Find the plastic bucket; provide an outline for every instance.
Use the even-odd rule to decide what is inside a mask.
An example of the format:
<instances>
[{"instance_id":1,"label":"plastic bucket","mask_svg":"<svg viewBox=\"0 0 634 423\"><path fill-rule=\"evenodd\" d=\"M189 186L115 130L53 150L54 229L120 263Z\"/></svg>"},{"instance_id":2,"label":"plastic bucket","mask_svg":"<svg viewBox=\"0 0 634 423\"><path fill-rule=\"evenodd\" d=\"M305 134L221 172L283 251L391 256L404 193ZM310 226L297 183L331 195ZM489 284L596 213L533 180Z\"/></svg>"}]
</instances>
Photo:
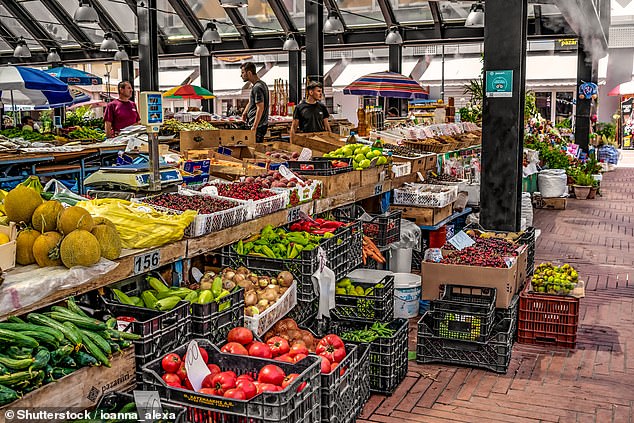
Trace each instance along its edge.
<instances>
[{"instance_id":1,"label":"plastic bucket","mask_svg":"<svg viewBox=\"0 0 634 423\"><path fill-rule=\"evenodd\" d=\"M391 272L398 273L408 273L411 271L411 267L413 248L397 248L390 250L389 268Z\"/></svg>"},{"instance_id":2,"label":"plastic bucket","mask_svg":"<svg viewBox=\"0 0 634 423\"><path fill-rule=\"evenodd\" d=\"M429 232L429 248L441 248L446 243L447 237L447 229L445 225L436 230Z\"/></svg>"},{"instance_id":3,"label":"plastic bucket","mask_svg":"<svg viewBox=\"0 0 634 423\"><path fill-rule=\"evenodd\" d=\"M421 298L422 293L421 282L421 276L419 275L408 273L394 273L394 318L409 318L416 317L419 312L419 301Z\"/></svg>"}]
</instances>

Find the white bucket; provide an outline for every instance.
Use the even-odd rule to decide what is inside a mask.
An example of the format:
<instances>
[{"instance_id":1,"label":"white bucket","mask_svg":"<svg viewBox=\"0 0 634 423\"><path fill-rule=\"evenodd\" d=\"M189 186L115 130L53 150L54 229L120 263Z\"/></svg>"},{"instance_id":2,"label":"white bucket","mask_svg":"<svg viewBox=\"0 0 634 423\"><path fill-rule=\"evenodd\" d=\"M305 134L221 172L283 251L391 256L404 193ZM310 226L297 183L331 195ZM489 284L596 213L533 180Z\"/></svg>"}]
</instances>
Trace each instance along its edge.
<instances>
[{"instance_id":1,"label":"white bucket","mask_svg":"<svg viewBox=\"0 0 634 423\"><path fill-rule=\"evenodd\" d=\"M398 273L408 273L411 271L411 267L413 248L394 248L390 250L389 264L389 268L391 272Z\"/></svg>"},{"instance_id":2,"label":"white bucket","mask_svg":"<svg viewBox=\"0 0 634 423\"><path fill-rule=\"evenodd\" d=\"M419 301L421 298L422 293L421 284L421 276L409 273L394 273L394 318L408 318L417 317L419 310Z\"/></svg>"}]
</instances>

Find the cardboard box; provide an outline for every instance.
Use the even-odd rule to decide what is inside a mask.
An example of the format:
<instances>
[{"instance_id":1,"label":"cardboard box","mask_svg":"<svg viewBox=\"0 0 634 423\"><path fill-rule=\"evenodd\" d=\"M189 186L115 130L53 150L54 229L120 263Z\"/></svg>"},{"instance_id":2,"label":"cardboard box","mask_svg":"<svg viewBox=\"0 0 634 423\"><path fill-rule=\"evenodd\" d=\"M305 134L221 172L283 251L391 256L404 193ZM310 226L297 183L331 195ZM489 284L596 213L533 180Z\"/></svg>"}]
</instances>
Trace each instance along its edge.
<instances>
[{"instance_id":1,"label":"cardboard box","mask_svg":"<svg viewBox=\"0 0 634 423\"><path fill-rule=\"evenodd\" d=\"M517 268L516 293L518 293L522 288L527 277L527 272L528 246L524 245L520 247L521 253L517 257Z\"/></svg>"},{"instance_id":2,"label":"cardboard box","mask_svg":"<svg viewBox=\"0 0 634 423\"><path fill-rule=\"evenodd\" d=\"M402 218L407 219L414 220L415 223L420 226L432 226L437 224L448 217L451 216L453 204L450 204L441 208L427 208L411 206L392 206L389 208L403 211L402 212Z\"/></svg>"},{"instance_id":3,"label":"cardboard box","mask_svg":"<svg viewBox=\"0 0 634 423\"><path fill-rule=\"evenodd\" d=\"M433 153L428 156L427 155L426 161L425 170L429 171L430 170L436 171L437 169L437 154Z\"/></svg>"},{"instance_id":4,"label":"cardboard box","mask_svg":"<svg viewBox=\"0 0 634 423\"><path fill-rule=\"evenodd\" d=\"M545 198L541 197L543 198L537 200L533 199L533 205L535 208L542 209L563 210L566 209L567 199L566 197L561 197Z\"/></svg>"},{"instance_id":5,"label":"cardboard box","mask_svg":"<svg viewBox=\"0 0 634 423\"><path fill-rule=\"evenodd\" d=\"M313 133L300 133L296 135L292 142L294 144L299 146L306 147L321 153L326 153L337 149L345 145L345 143L338 135L327 132L317 132Z\"/></svg>"},{"instance_id":6,"label":"cardboard box","mask_svg":"<svg viewBox=\"0 0 634 423\"><path fill-rule=\"evenodd\" d=\"M423 262L421 266L422 282L422 298L425 300L434 300L439 299L442 294L443 285L458 285L484 287L496 288L497 292L496 308L508 308L514 295L517 290L517 278L518 262L516 261L511 268L499 268L446 264L427 262Z\"/></svg>"},{"instance_id":7,"label":"cardboard box","mask_svg":"<svg viewBox=\"0 0 634 423\"><path fill-rule=\"evenodd\" d=\"M360 187L360 171L352 171L329 176L324 176L306 175L301 177L321 181L323 185L322 188L322 197L328 197L354 190Z\"/></svg>"},{"instance_id":8,"label":"cardboard box","mask_svg":"<svg viewBox=\"0 0 634 423\"><path fill-rule=\"evenodd\" d=\"M360 186L374 185L385 181L388 172L386 166L376 166L378 167L370 168L358 171L352 171L360 173Z\"/></svg>"},{"instance_id":9,"label":"cardboard box","mask_svg":"<svg viewBox=\"0 0 634 423\"><path fill-rule=\"evenodd\" d=\"M10 241L0 246L0 271L5 271L14 268L16 263L16 244L17 230L16 226L14 222L10 222L9 226L0 225L0 232L8 236Z\"/></svg>"},{"instance_id":10,"label":"cardboard box","mask_svg":"<svg viewBox=\"0 0 634 423\"><path fill-rule=\"evenodd\" d=\"M220 145L228 146L241 144L246 145L255 145L255 132L246 130L231 130L222 129L218 130L184 131L180 131L180 151L184 152L192 149L196 150L214 148Z\"/></svg>"}]
</instances>

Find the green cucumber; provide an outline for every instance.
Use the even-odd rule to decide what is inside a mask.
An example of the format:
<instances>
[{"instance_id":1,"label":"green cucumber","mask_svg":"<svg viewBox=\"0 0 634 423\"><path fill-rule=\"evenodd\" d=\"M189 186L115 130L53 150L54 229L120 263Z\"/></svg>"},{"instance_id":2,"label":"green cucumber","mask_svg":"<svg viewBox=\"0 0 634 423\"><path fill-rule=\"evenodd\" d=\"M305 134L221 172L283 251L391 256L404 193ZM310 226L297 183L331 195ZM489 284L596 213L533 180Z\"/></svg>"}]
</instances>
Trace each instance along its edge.
<instances>
[{"instance_id":1,"label":"green cucumber","mask_svg":"<svg viewBox=\"0 0 634 423\"><path fill-rule=\"evenodd\" d=\"M38 313L31 313L26 317L30 322L50 327L57 330L62 333L63 333L65 338L69 340L74 346L81 345L81 337L79 334L53 319Z\"/></svg>"},{"instance_id":2,"label":"green cucumber","mask_svg":"<svg viewBox=\"0 0 634 423\"><path fill-rule=\"evenodd\" d=\"M69 345L67 345L59 348L51 352L51 362L56 365L62 362L64 358L69 356L73 351L73 346Z\"/></svg>"},{"instance_id":3,"label":"green cucumber","mask_svg":"<svg viewBox=\"0 0 634 423\"><path fill-rule=\"evenodd\" d=\"M60 379L66 376L71 374L78 369L71 368L55 367L51 373L52 378L55 380Z\"/></svg>"},{"instance_id":4,"label":"green cucumber","mask_svg":"<svg viewBox=\"0 0 634 423\"><path fill-rule=\"evenodd\" d=\"M60 343L55 337L47 333L37 330L39 331L21 331L20 333L24 335L29 336L36 340L41 344L45 344L54 349L58 348Z\"/></svg>"},{"instance_id":5,"label":"green cucumber","mask_svg":"<svg viewBox=\"0 0 634 423\"><path fill-rule=\"evenodd\" d=\"M14 390L8 387L1 385L0 386L0 406L3 406L12 402L18 399L19 399L19 394Z\"/></svg>"},{"instance_id":6,"label":"green cucumber","mask_svg":"<svg viewBox=\"0 0 634 423\"><path fill-rule=\"evenodd\" d=\"M12 370L22 370L28 368L33 365L35 361L33 357L22 359L14 359L6 356L0 355L0 364L1 364Z\"/></svg>"},{"instance_id":7,"label":"green cucumber","mask_svg":"<svg viewBox=\"0 0 634 423\"><path fill-rule=\"evenodd\" d=\"M89 317L77 304L74 299L74 297L69 297L67 300L67 305L68 309L79 316L89 318Z\"/></svg>"},{"instance_id":8,"label":"green cucumber","mask_svg":"<svg viewBox=\"0 0 634 423\"><path fill-rule=\"evenodd\" d=\"M109 340L105 341L108 343L111 348L111 349L113 352L117 352L121 351L121 346L116 342Z\"/></svg>"},{"instance_id":9,"label":"green cucumber","mask_svg":"<svg viewBox=\"0 0 634 423\"><path fill-rule=\"evenodd\" d=\"M5 366L1 364L0 365L0 375L5 375L10 373L9 369Z\"/></svg>"},{"instance_id":10,"label":"green cucumber","mask_svg":"<svg viewBox=\"0 0 634 423\"><path fill-rule=\"evenodd\" d=\"M99 365L99 361L96 358L89 354L82 351L78 351L73 354L74 359L76 362L80 367L91 366L95 366Z\"/></svg>"},{"instance_id":11,"label":"green cucumber","mask_svg":"<svg viewBox=\"0 0 634 423\"><path fill-rule=\"evenodd\" d=\"M34 361L32 366L31 366L30 370L37 370L45 368L49 362L51 357L51 354L46 348L40 347L34 357Z\"/></svg>"},{"instance_id":12,"label":"green cucumber","mask_svg":"<svg viewBox=\"0 0 634 423\"><path fill-rule=\"evenodd\" d=\"M48 326L39 324L25 323L0 323L0 329L4 329L11 330L19 332L30 331L37 331L45 333L54 337L59 342L64 341L64 334L60 331Z\"/></svg>"},{"instance_id":13,"label":"green cucumber","mask_svg":"<svg viewBox=\"0 0 634 423\"><path fill-rule=\"evenodd\" d=\"M137 340L138 340L142 339L140 335L128 332L124 332L116 330L110 329L109 330L105 331L111 335L113 339Z\"/></svg>"},{"instance_id":14,"label":"green cucumber","mask_svg":"<svg viewBox=\"0 0 634 423\"><path fill-rule=\"evenodd\" d=\"M78 327L72 322L67 321L62 323L62 326L72 333L75 338L80 340L78 344L75 345L81 345L83 340L81 333Z\"/></svg>"},{"instance_id":15,"label":"green cucumber","mask_svg":"<svg viewBox=\"0 0 634 423\"><path fill-rule=\"evenodd\" d=\"M26 322L22 319L16 316L12 316L8 317L7 321L13 323L24 323Z\"/></svg>"},{"instance_id":16,"label":"green cucumber","mask_svg":"<svg viewBox=\"0 0 634 423\"><path fill-rule=\"evenodd\" d=\"M75 368L77 367L77 364L73 358L69 356L65 356L59 363L60 367Z\"/></svg>"},{"instance_id":17,"label":"green cucumber","mask_svg":"<svg viewBox=\"0 0 634 423\"><path fill-rule=\"evenodd\" d=\"M87 318L83 318L73 314L71 315L65 312L52 311L49 316L53 319L63 323L66 322L72 322L75 326L94 331L106 330L107 328L104 322L94 319Z\"/></svg>"},{"instance_id":18,"label":"green cucumber","mask_svg":"<svg viewBox=\"0 0 634 423\"><path fill-rule=\"evenodd\" d=\"M26 359L32 357L33 349L29 348L20 347L13 345L5 349L5 354L11 358L16 359Z\"/></svg>"},{"instance_id":19,"label":"green cucumber","mask_svg":"<svg viewBox=\"0 0 634 423\"><path fill-rule=\"evenodd\" d=\"M83 337L83 344L84 348L100 362L107 367L112 367L107 357L101 349L88 337Z\"/></svg>"},{"instance_id":20,"label":"green cucumber","mask_svg":"<svg viewBox=\"0 0 634 423\"><path fill-rule=\"evenodd\" d=\"M11 373L7 375L0 375L0 385L9 386L13 386L23 382L29 381L30 380L37 375L37 372L22 371L18 372Z\"/></svg>"},{"instance_id":21,"label":"green cucumber","mask_svg":"<svg viewBox=\"0 0 634 423\"><path fill-rule=\"evenodd\" d=\"M34 339L28 336L22 335L21 333L9 330L4 329L0 329L0 341L8 343L26 347L35 348L39 346L39 343Z\"/></svg>"},{"instance_id":22,"label":"green cucumber","mask_svg":"<svg viewBox=\"0 0 634 423\"><path fill-rule=\"evenodd\" d=\"M112 354L112 350L110 346L106 340L96 333L81 329L80 330L82 335L82 339L85 339L87 337L108 356Z\"/></svg>"}]
</instances>

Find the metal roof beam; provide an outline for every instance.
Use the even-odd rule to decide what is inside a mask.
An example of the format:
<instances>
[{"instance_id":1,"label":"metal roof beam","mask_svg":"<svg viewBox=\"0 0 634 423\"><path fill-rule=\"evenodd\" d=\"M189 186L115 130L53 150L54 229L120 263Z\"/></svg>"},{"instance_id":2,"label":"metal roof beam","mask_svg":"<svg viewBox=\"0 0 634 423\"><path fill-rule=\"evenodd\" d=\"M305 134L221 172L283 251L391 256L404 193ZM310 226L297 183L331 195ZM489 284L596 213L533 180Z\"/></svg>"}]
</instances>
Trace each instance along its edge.
<instances>
[{"instance_id":1,"label":"metal roof beam","mask_svg":"<svg viewBox=\"0 0 634 423\"><path fill-rule=\"evenodd\" d=\"M169 2L172 7L183 22L185 26L192 35L196 40L200 40L202 36L204 29L200 21L195 14L189 5L185 0L169 0Z\"/></svg>"},{"instance_id":2,"label":"metal roof beam","mask_svg":"<svg viewBox=\"0 0 634 423\"><path fill-rule=\"evenodd\" d=\"M276 18L280 24L283 30L287 33L297 33L298 30L293 21L289 13L284 4L281 0L267 0Z\"/></svg>"},{"instance_id":3,"label":"metal roof beam","mask_svg":"<svg viewBox=\"0 0 634 423\"><path fill-rule=\"evenodd\" d=\"M394 10L388 0L377 0L387 26L389 28L393 26L398 26L398 22L395 16Z\"/></svg>"},{"instance_id":4,"label":"metal roof beam","mask_svg":"<svg viewBox=\"0 0 634 423\"><path fill-rule=\"evenodd\" d=\"M444 25L442 15L437 1L430 1L429 4L430 9L434 23L434 26L437 36L442 38L443 34L443 29Z\"/></svg>"},{"instance_id":5,"label":"metal roof beam","mask_svg":"<svg viewBox=\"0 0 634 423\"><path fill-rule=\"evenodd\" d=\"M240 12L235 8L224 8L227 14L240 35L244 49L248 49L252 46L253 42L253 36L248 24Z\"/></svg>"},{"instance_id":6,"label":"metal roof beam","mask_svg":"<svg viewBox=\"0 0 634 423\"><path fill-rule=\"evenodd\" d=\"M88 46L93 46L94 44L90 38L81 29L75 22L73 19L59 3L57 0L40 0L49 11L69 33L73 38L76 41L81 45Z\"/></svg>"},{"instance_id":7,"label":"metal roof beam","mask_svg":"<svg viewBox=\"0 0 634 423\"><path fill-rule=\"evenodd\" d=\"M334 11L337 15L343 26L344 30L344 32L348 31L348 28L343 17L343 14L340 9L338 5L336 0L325 0L324 4L328 9L330 11Z\"/></svg>"},{"instance_id":8,"label":"metal roof beam","mask_svg":"<svg viewBox=\"0 0 634 423\"><path fill-rule=\"evenodd\" d=\"M101 4L99 0L85 0L89 2L96 11L99 16L99 25L104 32L111 32L116 42L120 44L129 44L130 40L125 34L118 24L109 14L106 10Z\"/></svg>"},{"instance_id":9,"label":"metal roof beam","mask_svg":"<svg viewBox=\"0 0 634 423\"><path fill-rule=\"evenodd\" d=\"M18 37L13 34L2 22L0 19L0 38L1 38L13 49L17 48L18 42Z\"/></svg>"},{"instance_id":10,"label":"metal roof beam","mask_svg":"<svg viewBox=\"0 0 634 423\"><path fill-rule=\"evenodd\" d=\"M22 5L15 1L11 0L2 0L0 1L9 12L21 23L25 30L29 32L39 44L43 46L47 50L51 48L55 48L59 49L60 45L51 35Z\"/></svg>"},{"instance_id":11,"label":"metal roof beam","mask_svg":"<svg viewBox=\"0 0 634 423\"><path fill-rule=\"evenodd\" d=\"M163 54L165 50L166 41L168 37L160 27L158 29L158 46L159 54ZM125 2L135 15L138 19L137 6L137 0L124 0Z\"/></svg>"}]
</instances>

